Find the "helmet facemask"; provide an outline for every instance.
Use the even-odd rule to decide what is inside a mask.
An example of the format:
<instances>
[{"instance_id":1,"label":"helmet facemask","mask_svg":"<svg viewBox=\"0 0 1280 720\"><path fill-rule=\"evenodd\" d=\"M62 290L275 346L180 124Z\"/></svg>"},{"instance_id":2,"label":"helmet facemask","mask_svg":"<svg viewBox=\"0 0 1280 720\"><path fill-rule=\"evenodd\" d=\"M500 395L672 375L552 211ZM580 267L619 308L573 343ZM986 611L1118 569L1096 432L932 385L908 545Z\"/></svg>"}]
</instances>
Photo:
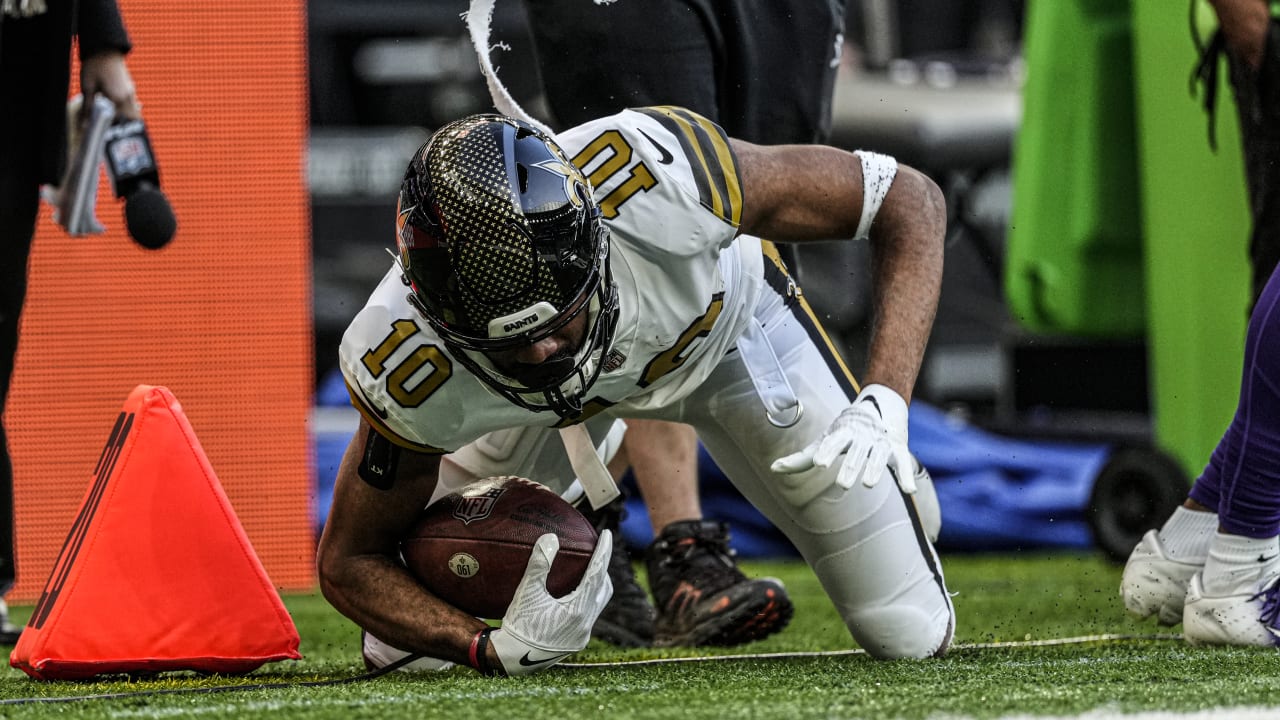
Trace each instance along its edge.
<instances>
[{"instance_id":1,"label":"helmet facemask","mask_svg":"<svg viewBox=\"0 0 1280 720\"><path fill-rule=\"evenodd\" d=\"M499 396L533 411L552 410L564 418L580 414L584 396L598 376L610 347L617 319L617 292L610 272L608 235L585 179L548 137L518 122L497 116L477 116L443 127L412 160L402 186L398 227L399 263L413 292L409 299L441 337L451 354ZM531 345L559 331L586 312L585 335L571 356L551 359L528 372L505 373L488 355Z\"/></svg>"},{"instance_id":2,"label":"helmet facemask","mask_svg":"<svg viewBox=\"0 0 1280 720\"><path fill-rule=\"evenodd\" d=\"M607 270L601 281L582 298L577 308L560 313L555 320L522 335L522 340L506 347L532 344L552 334L586 312L585 331L581 342L573 353L539 363L536 373L522 373L519 378L497 366L485 350L445 340L452 354L468 369L499 395L520 406L535 411L552 410L562 417L571 417L581 413L584 396L600 374L604 358L609 351L617 319L616 289Z\"/></svg>"}]
</instances>

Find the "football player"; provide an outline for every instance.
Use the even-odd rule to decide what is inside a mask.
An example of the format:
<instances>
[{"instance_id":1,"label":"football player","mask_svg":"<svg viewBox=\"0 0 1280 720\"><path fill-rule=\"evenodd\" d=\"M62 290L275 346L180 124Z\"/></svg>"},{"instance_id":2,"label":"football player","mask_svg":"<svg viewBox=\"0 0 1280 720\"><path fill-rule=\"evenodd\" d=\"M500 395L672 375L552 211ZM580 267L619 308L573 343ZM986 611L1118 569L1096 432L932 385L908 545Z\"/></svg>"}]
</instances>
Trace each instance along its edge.
<instances>
[{"instance_id":1,"label":"football player","mask_svg":"<svg viewBox=\"0 0 1280 720\"><path fill-rule=\"evenodd\" d=\"M729 139L717 125L681 107L632 109L570 129L555 140L528 124L496 114L468 117L439 129L410 162L399 197L396 260L343 337L339 362L363 421L339 468L333 504L317 555L322 589L332 604L364 629L366 662L420 668L465 664L487 674L524 674L546 668L587 645L593 623L610 596L607 563L613 538L605 531L578 590L558 600L545 592L544 577L557 545L545 535L498 630L427 593L397 560L397 544L427 502L476 478L507 473L531 477L567 495L593 491L584 468L611 456L626 417L688 422L741 492L787 535L813 569L857 642L876 658L920 658L945 654L954 632L954 612L931 541L937 518L923 518L916 505L937 505L907 447L907 410L936 308L942 272L945 207L939 188L921 173L876 153L819 146L760 146ZM871 240L875 284L874 329L861 389L832 350L796 285L759 237L795 242L840 237Z\"/></svg>"},{"instance_id":2,"label":"football player","mask_svg":"<svg viewBox=\"0 0 1280 720\"><path fill-rule=\"evenodd\" d=\"M1185 502L1159 529L1148 532L1132 552L1122 576L1121 595L1128 610L1140 617L1156 616L1161 625L1182 624L1184 637L1193 644L1280 646L1280 466L1280 281L1275 272L1280 254L1280 21L1273 17L1265 0L1211 0L1221 28L1204 48L1197 74L1204 83L1207 108L1211 111L1221 52L1226 51L1242 134L1248 193L1253 220L1250 244L1253 302L1247 334L1241 390L1236 413Z\"/></svg>"}]
</instances>

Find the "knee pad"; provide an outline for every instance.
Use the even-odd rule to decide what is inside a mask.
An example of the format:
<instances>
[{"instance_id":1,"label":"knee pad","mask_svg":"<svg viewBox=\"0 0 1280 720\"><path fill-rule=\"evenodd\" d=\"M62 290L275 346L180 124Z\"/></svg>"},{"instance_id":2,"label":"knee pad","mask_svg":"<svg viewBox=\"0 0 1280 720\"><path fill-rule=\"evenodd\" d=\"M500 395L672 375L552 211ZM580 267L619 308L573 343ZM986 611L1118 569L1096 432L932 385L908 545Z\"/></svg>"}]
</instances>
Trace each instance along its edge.
<instances>
[{"instance_id":1,"label":"knee pad","mask_svg":"<svg viewBox=\"0 0 1280 720\"><path fill-rule=\"evenodd\" d=\"M883 483L872 489L855 486L844 503L846 516L855 521L842 531L808 536L799 545L857 642L874 657L886 659L931 657L943 653L949 645L954 629L954 608L945 585L941 564L928 536L927 522L917 517L913 497ZM930 487L917 492L931 498ZM828 521L828 527L839 527L836 523Z\"/></svg>"},{"instance_id":2,"label":"knee pad","mask_svg":"<svg viewBox=\"0 0 1280 720\"><path fill-rule=\"evenodd\" d=\"M900 605L869 608L853 613L845 619L855 639L870 656L877 659L918 659L943 656L949 647L954 633L954 613L948 598L945 608L937 608L931 611L921 607Z\"/></svg>"}]
</instances>

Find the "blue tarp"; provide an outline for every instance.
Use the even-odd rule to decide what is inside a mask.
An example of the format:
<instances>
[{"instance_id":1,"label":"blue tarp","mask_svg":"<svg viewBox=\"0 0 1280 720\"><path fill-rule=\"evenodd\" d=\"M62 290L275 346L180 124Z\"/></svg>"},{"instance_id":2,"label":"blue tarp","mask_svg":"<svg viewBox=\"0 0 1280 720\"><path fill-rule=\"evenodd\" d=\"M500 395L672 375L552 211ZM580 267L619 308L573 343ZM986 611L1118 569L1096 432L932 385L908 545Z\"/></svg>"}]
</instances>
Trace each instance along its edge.
<instances>
[{"instance_id":1,"label":"blue tarp","mask_svg":"<svg viewBox=\"0 0 1280 720\"><path fill-rule=\"evenodd\" d=\"M1089 548L1095 544L1085 516L1095 479L1111 455L1111 446L1101 444L1044 442L1013 439L986 432L950 417L933 406L917 401L911 405L909 433L911 448L933 476L944 520L938 544L941 549L972 551L1024 548ZM735 490L704 450L700 450L699 466L703 507L705 517L729 521L733 546L741 557L767 557L795 554L788 540ZM632 493L622 531L629 547L643 548L652 538L644 505L634 494L634 484L627 478Z\"/></svg>"}]
</instances>

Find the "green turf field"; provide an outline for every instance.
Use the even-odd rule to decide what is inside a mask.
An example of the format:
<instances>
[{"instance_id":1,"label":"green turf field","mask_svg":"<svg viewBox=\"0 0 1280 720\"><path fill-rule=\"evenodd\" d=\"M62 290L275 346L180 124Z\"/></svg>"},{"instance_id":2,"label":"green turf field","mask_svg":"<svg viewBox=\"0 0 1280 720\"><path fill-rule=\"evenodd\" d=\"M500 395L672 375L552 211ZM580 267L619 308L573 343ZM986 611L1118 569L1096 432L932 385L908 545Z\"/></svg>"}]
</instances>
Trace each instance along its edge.
<instances>
[{"instance_id":1,"label":"green turf field","mask_svg":"<svg viewBox=\"0 0 1280 720\"><path fill-rule=\"evenodd\" d=\"M1280 717L1280 657L1274 650L1190 647L1157 626L1128 619L1117 596L1120 569L1098 557L1026 552L1005 556L943 556L959 619L955 647L943 660L878 662L851 651L851 640L806 566L798 563L745 563L748 573L783 577L798 607L794 622L780 635L746 647L708 651L622 651L595 642L569 664L523 679L486 679L468 669L308 687L295 683L352 679L362 673L356 629L316 595L285 598L301 635L304 660L271 664L244 678L200 677L178 674L148 680L42 684L8 668L0 681L0 702L22 698L125 693L125 697L42 704L0 704L0 717L151 718L399 718L600 720L607 718L993 718L1011 716L1084 716L1094 718L1154 710L1175 711L1199 718L1233 717L1225 708L1253 708L1248 717ZM286 685L229 692L169 692L181 689L215 689L237 684ZM16 619L23 619L30 608L14 608Z\"/></svg>"}]
</instances>

